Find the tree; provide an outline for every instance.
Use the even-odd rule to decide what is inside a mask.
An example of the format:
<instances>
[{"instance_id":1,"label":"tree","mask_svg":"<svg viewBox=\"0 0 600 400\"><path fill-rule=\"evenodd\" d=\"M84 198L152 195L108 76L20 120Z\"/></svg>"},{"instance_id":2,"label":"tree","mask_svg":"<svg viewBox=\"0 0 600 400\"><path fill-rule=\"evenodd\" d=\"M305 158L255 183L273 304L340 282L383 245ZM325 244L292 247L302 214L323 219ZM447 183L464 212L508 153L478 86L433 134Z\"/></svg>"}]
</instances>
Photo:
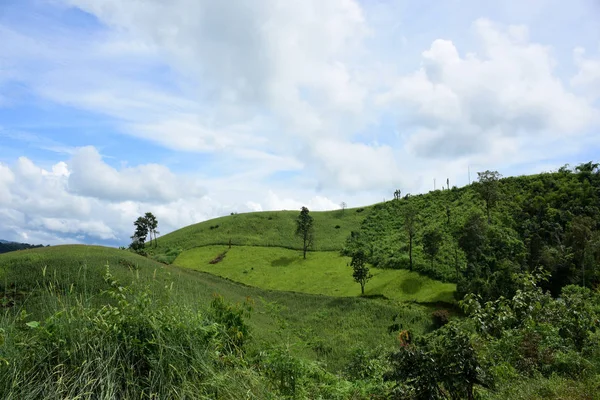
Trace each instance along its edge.
<instances>
[{"instance_id":1,"label":"tree","mask_svg":"<svg viewBox=\"0 0 600 400\"><path fill-rule=\"evenodd\" d=\"M433 269L435 258L439 251L442 240L442 235L437 229L432 229L428 231L423 235L423 249L425 253L429 256L431 260L431 265Z\"/></svg>"},{"instance_id":2,"label":"tree","mask_svg":"<svg viewBox=\"0 0 600 400\"><path fill-rule=\"evenodd\" d=\"M347 206L346 202L341 201L343 202L340 203L340 207L342 211L342 215L344 214L345 210L347 207Z\"/></svg>"},{"instance_id":3,"label":"tree","mask_svg":"<svg viewBox=\"0 0 600 400\"><path fill-rule=\"evenodd\" d=\"M145 242L149 232L148 228L147 221L144 217L138 217L138 219L133 223L136 228L135 232L133 236L131 236L132 242L130 246L133 250L138 251L145 247Z\"/></svg>"},{"instance_id":4,"label":"tree","mask_svg":"<svg viewBox=\"0 0 600 400\"><path fill-rule=\"evenodd\" d=\"M155 216L152 213L148 212L143 216L141 216L133 223L136 228L135 232L133 236L131 236L132 242L130 246L133 250L138 251L144 248L147 237L150 235L150 244L154 243L155 247L157 246L157 241L156 237L159 232L156 230L158 226L158 222ZM154 237L154 242L153 239L153 235Z\"/></svg>"},{"instance_id":5,"label":"tree","mask_svg":"<svg viewBox=\"0 0 600 400\"><path fill-rule=\"evenodd\" d=\"M493 171L486 170L486 171L477 173L479 182L478 190L480 194L484 200L486 204L486 208L488 223L492 222L491 221L490 212L496 203L499 197L499 186L498 182L501 176L497 171Z\"/></svg>"},{"instance_id":6,"label":"tree","mask_svg":"<svg viewBox=\"0 0 600 400\"><path fill-rule=\"evenodd\" d=\"M585 286L585 276L586 272L585 269L588 250L592 237L594 222L590 217L584 216L576 216L571 222L567 234L567 240L571 247L573 252L574 260L581 269L582 281L582 286Z\"/></svg>"},{"instance_id":7,"label":"tree","mask_svg":"<svg viewBox=\"0 0 600 400\"><path fill-rule=\"evenodd\" d=\"M373 276L367 266L367 258L365 254L362 250L359 250L352 256L351 265L353 268L353 277L355 281L361 285L361 294L364 295L364 288L366 284Z\"/></svg>"},{"instance_id":8,"label":"tree","mask_svg":"<svg viewBox=\"0 0 600 400\"><path fill-rule=\"evenodd\" d=\"M156 218L151 212L147 212L144 217L150 236L150 238L151 246L153 242L152 237L154 234L154 247L158 246L157 245L157 238L158 230L157 232L158 222Z\"/></svg>"},{"instance_id":9,"label":"tree","mask_svg":"<svg viewBox=\"0 0 600 400\"><path fill-rule=\"evenodd\" d=\"M405 206L403 213L404 221L404 229L408 236L409 244L409 267L411 272L413 269L413 259L412 255L413 245L413 240L415 236L418 222L418 211L411 202Z\"/></svg>"},{"instance_id":10,"label":"tree","mask_svg":"<svg viewBox=\"0 0 600 400\"><path fill-rule=\"evenodd\" d=\"M591 162L581 164L576 167L575 168L581 178L581 180L590 180L593 173L597 171L600 164Z\"/></svg>"},{"instance_id":11,"label":"tree","mask_svg":"<svg viewBox=\"0 0 600 400\"><path fill-rule=\"evenodd\" d=\"M296 234L302 238L303 244L303 258L306 259L306 255L308 248L312 246L314 237L313 236L314 231L313 224L313 218L309 215L309 211L307 207L302 207L301 211L296 221L297 225Z\"/></svg>"},{"instance_id":12,"label":"tree","mask_svg":"<svg viewBox=\"0 0 600 400\"><path fill-rule=\"evenodd\" d=\"M394 191L394 198L395 200L399 200L401 197L401 191L402 190L398 189Z\"/></svg>"}]
</instances>

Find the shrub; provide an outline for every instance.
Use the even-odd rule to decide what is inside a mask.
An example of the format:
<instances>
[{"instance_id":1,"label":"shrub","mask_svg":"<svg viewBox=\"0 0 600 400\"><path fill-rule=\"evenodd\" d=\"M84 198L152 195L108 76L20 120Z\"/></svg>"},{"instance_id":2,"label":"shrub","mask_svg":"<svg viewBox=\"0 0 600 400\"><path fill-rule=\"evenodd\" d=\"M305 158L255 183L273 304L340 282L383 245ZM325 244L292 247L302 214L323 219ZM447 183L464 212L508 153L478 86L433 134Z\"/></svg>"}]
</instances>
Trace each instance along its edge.
<instances>
[{"instance_id":1,"label":"shrub","mask_svg":"<svg viewBox=\"0 0 600 400\"><path fill-rule=\"evenodd\" d=\"M433 320L435 328L438 329L447 324L449 321L450 314L449 314L448 310L444 309L440 309L433 312L432 315Z\"/></svg>"},{"instance_id":2,"label":"shrub","mask_svg":"<svg viewBox=\"0 0 600 400\"><path fill-rule=\"evenodd\" d=\"M106 280L111 288L105 292L110 301L98 307L74 295L64 294L59 297L52 287L48 287L48 293L53 299L54 312L43 321L28 321L28 315L24 312L16 319L4 317L0 322L5 332L4 340L0 345L0 398L30 399L39 398L59 399L64 398L217 398L245 398L251 393L253 398L264 398L266 393L261 392L261 376L244 366L239 357L231 357L224 350L233 349L239 350L247 338L247 330L240 314L220 300L217 308L223 312L213 312L219 320L210 319L198 312L164 299L156 300L148 289L135 283L129 287L121 286L107 270Z\"/></svg>"}]
</instances>

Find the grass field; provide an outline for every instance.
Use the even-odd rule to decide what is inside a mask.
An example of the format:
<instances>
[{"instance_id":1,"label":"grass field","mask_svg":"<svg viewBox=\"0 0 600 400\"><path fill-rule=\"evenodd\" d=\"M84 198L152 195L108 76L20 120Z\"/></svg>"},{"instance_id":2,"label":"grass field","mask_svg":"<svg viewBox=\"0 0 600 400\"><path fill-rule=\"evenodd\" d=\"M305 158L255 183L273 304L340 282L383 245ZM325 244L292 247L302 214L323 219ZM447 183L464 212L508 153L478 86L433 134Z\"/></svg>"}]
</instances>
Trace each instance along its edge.
<instances>
[{"instance_id":1,"label":"grass field","mask_svg":"<svg viewBox=\"0 0 600 400\"><path fill-rule=\"evenodd\" d=\"M200 246L226 244L231 240L233 245L280 247L295 249L301 249L302 243L295 234L295 222L300 210L292 211L260 212L237 214L214 219L185 227L169 234L159 237L157 250L151 250L158 254L164 253L169 249L180 249L185 250ZM328 251L337 251L341 249L350 233L359 229L361 223L371 207L353 209L328 211L324 212L309 212L314 219L315 237L313 250Z\"/></svg>"},{"instance_id":2,"label":"grass field","mask_svg":"<svg viewBox=\"0 0 600 400\"><path fill-rule=\"evenodd\" d=\"M207 273L161 264L127 251L95 246L67 245L0 254L0 289L4 298L17 301L14 307L4 309L9 313L17 313L24 309L31 314L31 319L43 318L51 311L56 299L39 290L45 283L54 282L59 293L90 297L101 303L108 301L99 293L109 287L103 278L108 263L112 274L124 284L135 281L149 286L154 297L167 296L174 302L202 310L206 308L216 292L222 295L230 302L243 302L248 296L254 300L254 310L249 322L253 331L253 345L259 348L269 343L288 343L302 356L323 361L332 371L341 368L347 361L352 350L357 347L393 346L395 338L386 332L395 315L403 327L418 333L430 330L432 322L430 315L435 307L387 300L352 297L336 297L269 290L238 284ZM350 288L356 290L355 284Z\"/></svg>"},{"instance_id":3,"label":"grass field","mask_svg":"<svg viewBox=\"0 0 600 400\"><path fill-rule=\"evenodd\" d=\"M174 261L175 265L210 273L259 288L339 296L360 296L360 287L352 278L352 269L348 265L350 258L340 256L338 252L310 252L305 261L302 257L302 252L288 249L250 246L235 246L230 249L226 246L204 246L185 251ZM436 281L407 270L374 269L370 270L374 276L366 285L365 295L382 295L388 298L401 301L434 302L452 302L455 285ZM223 252L227 252L223 260L215 264L208 263Z\"/></svg>"}]
</instances>

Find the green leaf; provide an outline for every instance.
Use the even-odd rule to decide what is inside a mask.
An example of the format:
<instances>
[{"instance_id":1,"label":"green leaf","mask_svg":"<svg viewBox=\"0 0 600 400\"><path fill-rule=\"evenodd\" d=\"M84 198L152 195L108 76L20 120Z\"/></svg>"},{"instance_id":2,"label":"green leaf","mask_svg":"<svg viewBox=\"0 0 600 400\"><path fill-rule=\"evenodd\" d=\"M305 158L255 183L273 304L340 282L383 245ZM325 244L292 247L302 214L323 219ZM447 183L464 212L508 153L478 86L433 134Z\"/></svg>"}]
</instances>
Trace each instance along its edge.
<instances>
[{"instance_id":1,"label":"green leaf","mask_svg":"<svg viewBox=\"0 0 600 400\"><path fill-rule=\"evenodd\" d=\"M31 322L27 322L26 325L31 328L38 328L40 324L38 321L29 321Z\"/></svg>"}]
</instances>

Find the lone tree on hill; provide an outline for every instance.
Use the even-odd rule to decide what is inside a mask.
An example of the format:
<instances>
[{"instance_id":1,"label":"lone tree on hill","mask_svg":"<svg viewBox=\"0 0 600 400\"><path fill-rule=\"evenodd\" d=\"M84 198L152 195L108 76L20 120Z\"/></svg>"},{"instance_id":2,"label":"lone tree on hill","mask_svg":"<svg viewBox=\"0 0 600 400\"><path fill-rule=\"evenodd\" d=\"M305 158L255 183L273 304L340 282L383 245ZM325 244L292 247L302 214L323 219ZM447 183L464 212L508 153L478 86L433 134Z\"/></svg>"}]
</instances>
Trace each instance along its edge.
<instances>
[{"instance_id":1,"label":"lone tree on hill","mask_svg":"<svg viewBox=\"0 0 600 400\"><path fill-rule=\"evenodd\" d=\"M132 242L129 247L134 250L138 251L144 248L146 239L148 235L148 230L146 222L144 217L139 217L135 222L134 220L135 231L133 236L131 236Z\"/></svg>"},{"instance_id":2,"label":"lone tree on hill","mask_svg":"<svg viewBox=\"0 0 600 400\"><path fill-rule=\"evenodd\" d=\"M409 243L409 267L411 272L413 269L413 259L412 255L413 247L413 242L416 232L418 221L418 210L412 203L408 203L404 209L403 213L404 221L404 229L408 235Z\"/></svg>"},{"instance_id":3,"label":"lone tree on hill","mask_svg":"<svg viewBox=\"0 0 600 400\"><path fill-rule=\"evenodd\" d=\"M157 231L158 223L157 219L156 218L151 212L146 212L144 218L146 221L148 231L150 235L150 242L151 246L154 242L154 247L157 247L157 235L159 232ZM152 240L152 236L154 236L154 241Z\"/></svg>"},{"instance_id":4,"label":"lone tree on hill","mask_svg":"<svg viewBox=\"0 0 600 400\"><path fill-rule=\"evenodd\" d=\"M345 210L347 207L347 206L346 202L342 201L340 204L340 207L342 211L342 215L344 214Z\"/></svg>"},{"instance_id":5,"label":"lone tree on hill","mask_svg":"<svg viewBox=\"0 0 600 400\"><path fill-rule=\"evenodd\" d=\"M145 242L149 234L150 236L150 240L152 245L152 237L154 234L154 242L155 248L157 244L156 236L159 232L156 230L158 226L158 222L156 218L152 213L148 212L143 217L141 216L133 223L136 228L135 232L133 236L131 236L132 242L129 247L134 250L138 251L145 248Z\"/></svg>"},{"instance_id":6,"label":"lone tree on hill","mask_svg":"<svg viewBox=\"0 0 600 400\"><path fill-rule=\"evenodd\" d=\"M353 268L353 277L355 281L361 285L361 295L364 295L364 288L366 284L373 276L367 266L367 258L365 254L362 250L358 250L353 256L351 261L351 265Z\"/></svg>"},{"instance_id":7,"label":"lone tree on hill","mask_svg":"<svg viewBox=\"0 0 600 400\"><path fill-rule=\"evenodd\" d=\"M312 246L314 237L313 236L313 218L309 215L309 211L307 207L302 207L301 211L296 221L297 225L296 234L302 238L303 242L303 258L306 259L306 255L308 248Z\"/></svg>"},{"instance_id":8,"label":"lone tree on hill","mask_svg":"<svg viewBox=\"0 0 600 400\"><path fill-rule=\"evenodd\" d=\"M394 200L399 200L401 197L401 191L402 190L398 189L394 191Z\"/></svg>"},{"instance_id":9,"label":"lone tree on hill","mask_svg":"<svg viewBox=\"0 0 600 400\"><path fill-rule=\"evenodd\" d=\"M433 268L436 255L439 253L440 247L442 240L442 235L439 231L435 229L431 229L426 232L423 236L423 249L425 253L429 256L431 260L431 264L432 268Z\"/></svg>"},{"instance_id":10,"label":"lone tree on hill","mask_svg":"<svg viewBox=\"0 0 600 400\"><path fill-rule=\"evenodd\" d=\"M495 171L490 171L489 170L482 172L478 172L478 180L480 184L478 187L478 191L484 200L486 204L486 210L487 214L488 224L491 222L490 211L495 205L499 198L499 186L498 182L502 175Z\"/></svg>"}]
</instances>

